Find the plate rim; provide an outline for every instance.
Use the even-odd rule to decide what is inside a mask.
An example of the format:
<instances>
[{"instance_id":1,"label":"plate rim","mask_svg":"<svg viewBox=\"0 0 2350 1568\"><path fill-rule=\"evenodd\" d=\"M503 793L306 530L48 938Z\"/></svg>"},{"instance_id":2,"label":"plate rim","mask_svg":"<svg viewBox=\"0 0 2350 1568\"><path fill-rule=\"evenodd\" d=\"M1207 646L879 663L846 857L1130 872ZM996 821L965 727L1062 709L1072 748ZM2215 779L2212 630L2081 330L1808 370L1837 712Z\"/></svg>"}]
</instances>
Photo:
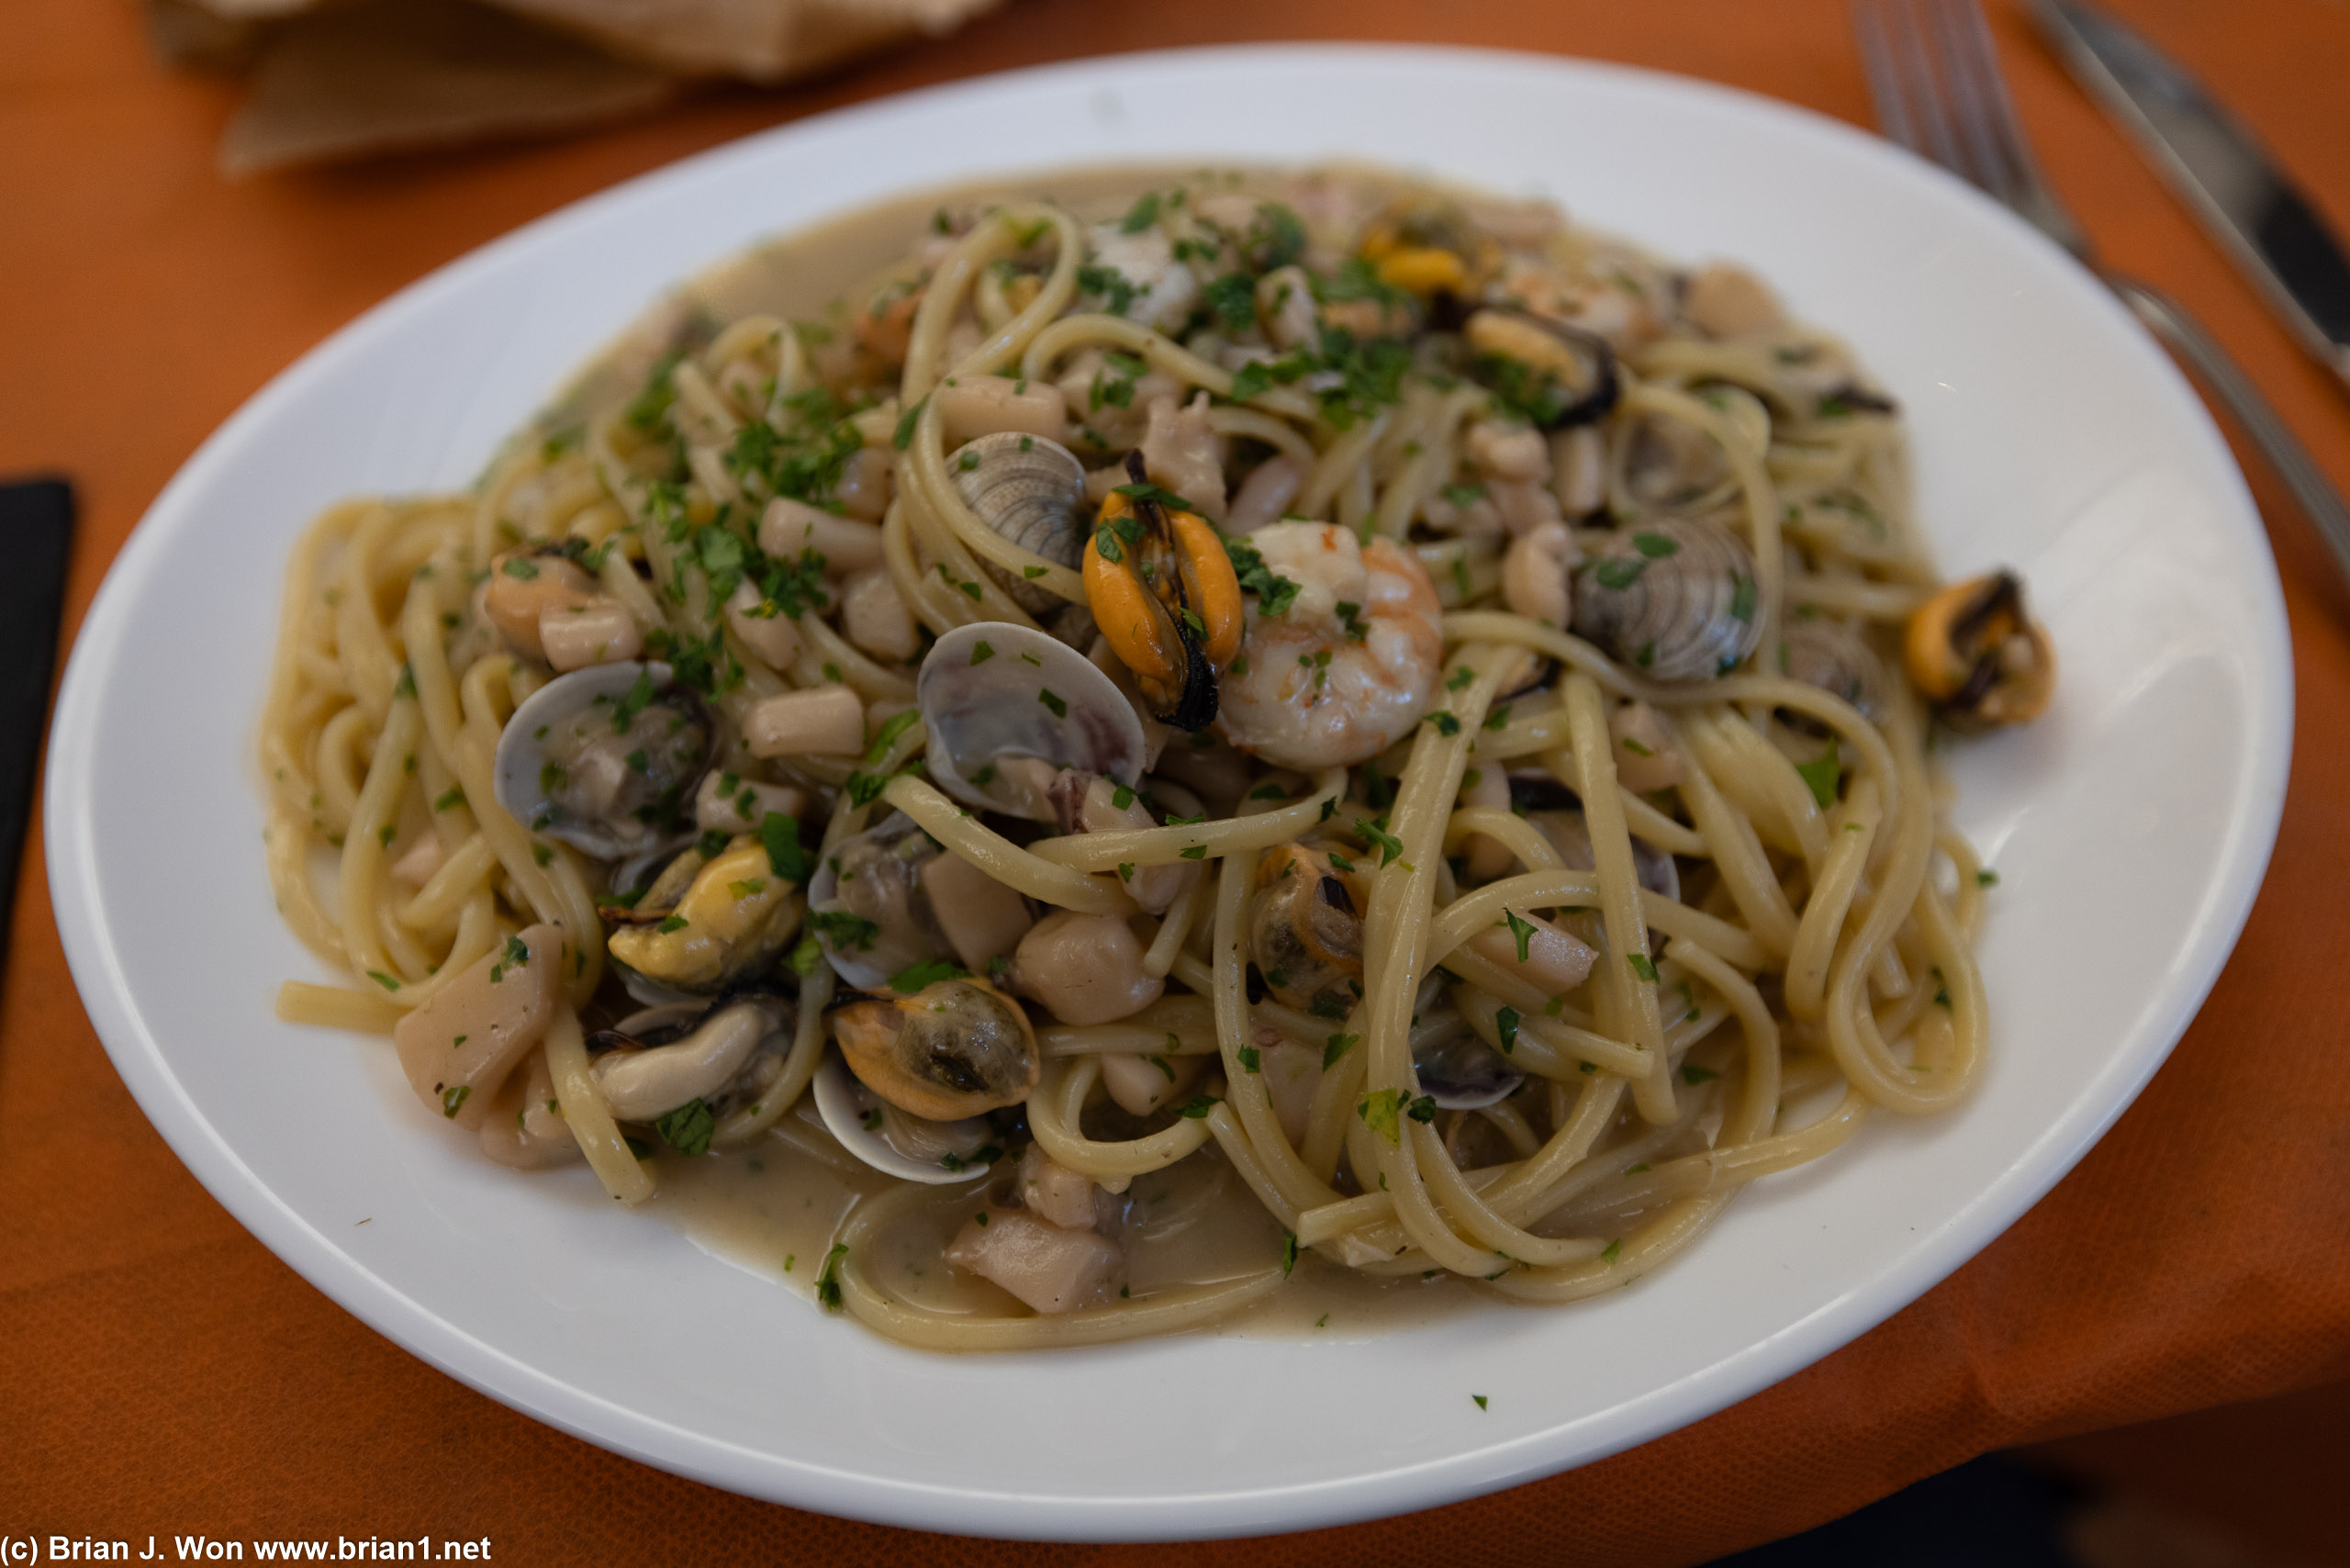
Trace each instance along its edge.
<instances>
[{"instance_id":1,"label":"plate rim","mask_svg":"<svg viewBox=\"0 0 2350 1568\"><path fill-rule=\"evenodd\" d=\"M1975 1257L2059 1182L2129 1106L2189 1026L2233 949L2262 884L2281 819L2291 754L2293 672L2280 580L2256 507L2217 428L2183 377L2120 305L2080 275L2065 283L2079 304L2125 326L2223 485L2227 524L2253 546L2261 697L2244 802L2217 852L2202 946L2175 971L2160 1022L2111 1056L2066 1114L2047 1126L1990 1185L1891 1264L1729 1357L1607 1409L1516 1439L1343 1478L1180 1497L995 1496L949 1486L886 1480L762 1453L621 1406L507 1354L421 1305L313 1226L263 1182L197 1107L128 992L125 966L106 918L86 792L104 692L122 650L126 614L166 534L192 524L194 497L318 376L518 252L552 241L656 185L710 177L788 139L956 97L1164 68L1271 61L1391 68L1431 63L1604 82L1775 119L1790 130L1904 165L2070 268L2069 259L1990 198L1833 117L1740 87L1616 62L1507 50L1384 43L1284 42L1134 50L1046 63L936 84L775 125L646 171L543 214L445 263L352 319L276 374L213 431L158 493L117 554L76 633L50 730L41 806L52 909L73 977L99 1038L142 1112L207 1192L281 1260L363 1323L448 1375L536 1420L661 1469L776 1502L893 1526L1012 1538L1080 1540L1197 1539L1300 1529L1398 1514L1472 1496L1596 1461L1718 1412L1859 1338ZM1220 1511L1208 1522L1186 1516L1206 1502ZM873 201L918 186L876 190ZM1704 1384L1694 1404L1682 1384Z\"/></svg>"}]
</instances>

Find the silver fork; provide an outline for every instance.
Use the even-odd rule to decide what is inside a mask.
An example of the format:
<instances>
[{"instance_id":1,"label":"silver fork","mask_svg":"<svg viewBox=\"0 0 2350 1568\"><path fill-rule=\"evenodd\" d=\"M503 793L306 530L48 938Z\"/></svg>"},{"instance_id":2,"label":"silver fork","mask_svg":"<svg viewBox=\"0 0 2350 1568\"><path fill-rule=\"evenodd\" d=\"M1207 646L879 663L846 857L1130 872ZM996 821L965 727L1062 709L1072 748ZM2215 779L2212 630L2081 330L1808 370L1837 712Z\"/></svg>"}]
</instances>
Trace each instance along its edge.
<instances>
[{"instance_id":1,"label":"silver fork","mask_svg":"<svg viewBox=\"0 0 2350 1568\"><path fill-rule=\"evenodd\" d=\"M1852 0L1853 26L1881 128L1888 137L1959 175L2019 213L2088 268L2196 374L2260 450L2332 549L2345 576L2350 576L2350 511L2296 436L2220 344L2184 308L2152 286L2101 267L2085 232L2049 186L2026 140L1977 0Z\"/></svg>"}]
</instances>

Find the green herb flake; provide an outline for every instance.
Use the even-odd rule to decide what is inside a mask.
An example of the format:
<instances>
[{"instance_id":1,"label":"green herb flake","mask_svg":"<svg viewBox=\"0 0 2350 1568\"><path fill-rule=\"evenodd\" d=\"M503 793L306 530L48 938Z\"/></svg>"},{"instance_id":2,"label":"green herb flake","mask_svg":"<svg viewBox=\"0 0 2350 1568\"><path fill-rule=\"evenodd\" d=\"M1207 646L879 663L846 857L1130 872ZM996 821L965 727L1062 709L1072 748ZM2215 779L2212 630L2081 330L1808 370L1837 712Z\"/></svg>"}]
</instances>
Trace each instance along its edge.
<instances>
[{"instance_id":1,"label":"green herb flake","mask_svg":"<svg viewBox=\"0 0 2350 1568\"><path fill-rule=\"evenodd\" d=\"M1400 1146L1400 1120L1404 1106L1404 1092L1391 1088L1371 1092L1359 1102L1357 1108L1358 1115L1371 1129L1392 1146Z\"/></svg>"},{"instance_id":2,"label":"green herb flake","mask_svg":"<svg viewBox=\"0 0 2350 1568\"><path fill-rule=\"evenodd\" d=\"M1657 983L1658 976L1652 961L1646 954L1635 953L1628 956L1628 961L1634 973L1642 980L1651 984Z\"/></svg>"},{"instance_id":3,"label":"green herb flake","mask_svg":"<svg viewBox=\"0 0 2350 1568\"><path fill-rule=\"evenodd\" d=\"M1825 752L1808 761L1796 765L1796 770L1807 786L1817 804L1824 811L1832 808L1836 801L1841 777L1841 761L1838 749L1831 745Z\"/></svg>"},{"instance_id":4,"label":"green herb flake","mask_svg":"<svg viewBox=\"0 0 2350 1568\"><path fill-rule=\"evenodd\" d=\"M1160 197L1157 192L1145 192L1134 204L1121 220L1119 227L1122 233L1130 235L1139 233L1158 222L1160 210Z\"/></svg>"},{"instance_id":5,"label":"green herb flake","mask_svg":"<svg viewBox=\"0 0 2350 1568\"><path fill-rule=\"evenodd\" d=\"M1531 922L1505 908L1505 924L1514 939L1518 963L1529 962L1530 942L1536 929Z\"/></svg>"},{"instance_id":6,"label":"green herb flake","mask_svg":"<svg viewBox=\"0 0 2350 1568\"><path fill-rule=\"evenodd\" d=\"M1733 597L1729 608L1730 615L1741 622L1751 623L1756 607L1758 591L1755 578L1739 573L1734 578Z\"/></svg>"},{"instance_id":7,"label":"green herb flake","mask_svg":"<svg viewBox=\"0 0 2350 1568\"><path fill-rule=\"evenodd\" d=\"M1327 1036L1323 1059L1323 1065L1325 1071L1337 1064L1360 1039L1360 1035L1338 1033Z\"/></svg>"},{"instance_id":8,"label":"green herb flake","mask_svg":"<svg viewBox=\"0 0 2350 1568\"><path fill-rule=\"evenodd\" d=\"M1068 702L1048 689L1039 689L1038 700L1058 718L1066 718L1068 713Z\"/></svg>"},{"instance_id":9,"label":"green herb flake","mask_svg":"<svg viewBox=\"0 0 2350 1568\"><path fill-rule=\"evenodd\" d=\"M901 415L892 435L892 446L899 451L905 451L910 447L915 430L927 401L926 397L905 409Z\"/></svg>"},{"instance_id":10,"label":"green herb flake","mask_svg":"<svg viewBox=\"0 0 2350 1568\"><path fill-rule=\"evenodd\" d=\"M1613 1241L1599 1255L1601 1262L1612 1265L1617 1262L1620 1256L1622 1244L1620 1238Z\"/></svg>"},{"instance_id":11,"label":"green herb flake","mask_svg":"<svg viewBox=\"0 0 2350 1568\"><path fill-rule=\"evenodd\" d=\"M969 977L969 971L955 964L943 960L929 960L911 966L892 976L890 983L892 990L904 994L913 994L938 981Z\"/></svg>"},{"instance_id":12,"label":"green herb flake","mask_svg":"<svg viewBox=\"0 0 2350 1568\"><path fill-rule=\"evenodd\" d=\"M1684 1082L1692 1086L1696 1086L1718 1079L1721 1075L1715 1070L1695 1066L1684 1066L1681 1071Z\"/></svg>"},{"instance_id":13,"label":"green herb flake","mask_svg":"<svg viewBox=\"0 0 2350 1568\"><path fill-rule=\"evenodd\" d=\"M840 1260L848 1255L849 1249L845 1244L835 1243L829 1250L818 1274L815 1289L819 1302L826 1310L838 1311L842 1305L842 1293L837 1278L837 1267Z\"/></svg>"},{"instance_id":14,"label":"green herb flake","mask_svg":"<svg viewBox=\"0 0 2350 1568\"><path fill-rule=\"evenodd\" d=\"M879 934L878 924L872 920L845 911L818 910L809 913L808 924L837 951L863 950L870 947Z\"/></svg>"},{"instance_id":15,"label":"green herb flake","mask_svg":"<svg viewBox=\"0 0 2350 1568\"><path fill-rule=\"evenodd\" d=\"M1204 1119L1220 1103L1205 1095L1194 1096L1177 1112L1180 1117L1186 1119Z\"/></svg>"},{"instance_id":16,"label":"green herb flake","mask_svg":"<svg viewBox=\"0 0 2350 1568\"><path fill-rule=\"evenodd\" d=\"M1256 548L1241 540L1226 539L1223 542L1242 589L1258 595L1259 617L1279 617L1286 611L1302 590L1302 585L1271 572Z\"/></svg>"},{"instance_id":17,"label":"green herb flake","mask_svg":"<svg viewBox=\"0 0 2350 1568\"><path fill-rule=\"evenodd\" d=\"M769 812L761 818L759 833L773 874L789 884L798 885L809 879L813 871L800 840L800 830L796 815Z\"/></svg>"},{"instance_id":18,"label":"green herb flake","mask_svg":"<svg viewBox=\"0 0 2350 1568\"><path fill-rule=\"evenodd\" d=\"M689 1157L699 1156L708 1152L716 1120L702 1099L697 1097L658 1117L654 1125L663 1139L680 1154Z\"/></svg>"},{"instance_id":19,"label":"green herb flake","mask_svg":"<svg viewBox=\"0 0 2350 1568\"><path fill-rule=\"evenodd\" d=\"M1383 823L1358 818L1355 826L1382 853L1381 867L1384 867L1396 861L1401 856L1404 846L1399 838L1384 830Z\"/></svg>"},{"instance_id":20,"label":"green herb flake","mask_svg":"<svg viewBox=\"0 0 2350 1568\"><path fill-rule=\"evenodd\" d=\"M1471 1396L1472 1400L1482 1411L1488 1409L1488 1395L1472 1394Z\"/></svg>"},{"instance_id":21,"label":"green herb flake","mask_svg":"<svg viewBox=\"0 0 2350 1568\"><path fill-rule=\"evenodd\" d=\"M1293 1232L1284 1231L1280 1255L1281 1272L1285 1278L1292 1273L1298 1260L1299 1249L1297 1238Z\"/></svg>"},{"instance_id":22,"label":"green herb flake","mask_svg":"<svg viewBox=\"0 0 2350 1568\"><path fill-rule=\"evenodd\" d=\"M1500 1047L1505 1054L1513 1054L1522 1017L1514 1008L1505 1005L1497 1009L1495 1021Z\"/></svg>"}]
</instances>

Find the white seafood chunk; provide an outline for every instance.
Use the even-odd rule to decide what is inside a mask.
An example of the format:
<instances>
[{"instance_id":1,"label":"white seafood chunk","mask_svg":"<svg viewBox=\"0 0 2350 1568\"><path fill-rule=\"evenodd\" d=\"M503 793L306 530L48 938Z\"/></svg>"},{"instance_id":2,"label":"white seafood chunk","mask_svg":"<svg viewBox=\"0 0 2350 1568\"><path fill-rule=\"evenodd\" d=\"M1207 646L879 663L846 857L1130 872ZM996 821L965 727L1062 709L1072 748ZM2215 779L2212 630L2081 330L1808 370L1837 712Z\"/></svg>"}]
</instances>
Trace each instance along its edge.
<instances>
[{"instance_id":1,"label":"white seafood chunk","mask_svg":"<svg viewBox=\"0 0 2350 1568\"><path fill-rule=\"evenodd\" d=\"M945 1253L946 1262L986 1278L1041 1314L1057 1314L1109 1303L1126 1268L1121 1249L1096 1233L1063 1228L1020 1210L989 1210L968 1221Z\"/></svg>"},{"instance_id":2,"label":"white seafood chunk","mask_svg":"<svg viewBox=\"0 0 2350 1568\"><path fill-rule=\"evenodd\" d=\"M543 923L531 926L479 959L398 1022L394 1030L395 1048L412 1089L430 1111L469 1129L478 1129L509 1075L530 1050L540 1043L552 1021L565 975L564 940L559 927Z\"/></svg>"},{"instance_id":3,"label":"white seafood chunk","mask_svg":"<svg viewBox=\"0 0 2350 1568\"><path fill-rule=\"evenodd\" d=\"M743 722L744 739L754 755L762 757L791 756L851 756L864 749L865 710L855 691L845 686L827 686L815 689L786 692L760 700L746 710Z\"/></svg>"},{"instance_id":4,"label":"white seafood chunk","mask_svg":"<svg viewBox=\"0 0 2350 1568\"><path fill-rule=\"evenodd\" d=\"M1058 1164L1046 1154L1041 1145L1031 1144L1024 1155L1016 1175L1016 1188L1022 1205L1043 1219L1065 1228L1081 1230L1092 1227L1095 1211L1095 1184L1090 1178Z\"/></svg>"},{"instance_id":5,"label":"white seafood chunk","mask_svg":"<svg viewBox=\"0 0 2350 1568\"><path fill-rule=\"evenodd\" d=\"M548 605L540 611L538 635L547 662L559 672L567 672L595 665L636 659L643 647L643 633L631 612L617 599L600 594L581 602Z\"/></svg>"},{"instance_id":6,"label":"white seafood chunk","mask_svg":"<svg viewBox=\"0 0 2350 1568\"><path fill-rule=\"evenodd\" d=\"M1057 910L1021 938L1011 970L1015 990L1043 1003L1059 1021L1075 1025L1105 1023L1132 1015L1158 999L1166 987L1163 977L1149 974L1143 967L1144 948L1121 916Z\"/></svg>"},{"instance_id":7,"label":"white seafood chunk","mask_svg":"<svg viewBox=\"0 0 2350 1568\"><path fill-rule=\"evenodd\" d=\"M974 971L985 971L990 960L1010 955L1035 923L1023 896L955 854L940 854L923 863L919 877L934 919L960 963Z\"/></svg>"},{"instance_id":8,"label":"white seafood chunk","mask_svg":"<svg viewBox=\"0 0 2350 1568\"><path fill-rule=\"evenodd\" d=\"M1104 1088L1114 1103L1133 1115L1147 1115L1167 1105L1190 1086L1206 1058L1185 1056L1148 1056L1128 1052L1104 1052L1099 1057Z\"/></svg>"}]
</instances>

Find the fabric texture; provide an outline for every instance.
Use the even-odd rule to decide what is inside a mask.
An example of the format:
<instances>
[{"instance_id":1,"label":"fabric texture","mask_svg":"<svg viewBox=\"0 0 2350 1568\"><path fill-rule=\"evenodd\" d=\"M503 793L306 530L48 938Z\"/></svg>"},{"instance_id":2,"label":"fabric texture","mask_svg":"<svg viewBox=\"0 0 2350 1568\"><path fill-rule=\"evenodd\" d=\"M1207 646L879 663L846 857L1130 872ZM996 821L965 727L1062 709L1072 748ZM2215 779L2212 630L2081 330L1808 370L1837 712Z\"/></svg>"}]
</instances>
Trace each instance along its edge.
<instances>
[{"instance_id":1,"label":"fabric texture","mask_svg":"<svg viewBox=\"0 0 2350 1568\"><path fill-rule=\"evenodd\" d=\"M2337 980L2350 916L2350 589L2280 490L2250 467L2284 577L2297 668L2297 744L2280 842L2242 944L2167 1067L2066 1181L1975 1261L1854 1344L1712 1418L1581 1470L1431 1513L1285 1539L1148 1549L1024 1546L916 1536L735 1498L606 1453L498 1406L381 1339L279 1264L197 1186L144 1120L97 1045L62 965L36 838L20 888L0 1013L0 1377L15 1424L0 1452L0 1529L141 1538L148 1534L490 1537L502 1562L609 1562L616 1550L699 1560L947 1563L1687 1563L1804 1529L1983 1450L2318 1385L2350 1374L2350 1020ZM67 600L73 626L140 512L207 433L283 365L394 288L522 221L684 153L812 111L977 72L1144 46L1301 37L1406 38L1576 53L1695 73L1867 123L1866 97L1841 0L1727 7L1707 0L1438 6L1416 0L1023 0L957 34L792 93L722 92L643 123L558 144L226 184L211 164L236 89L153 62L130 4L96 0L0 12L0 472L62 467L81 484L85 515ZM2303 357L2117 134L2068 84L2013 6L1996 4L1993 25L2051 174L2116 263L2177 293L2239 354L2342 486L2350 488L2350 401ZM2217 7L2121 0L2115 6L2199 67L2350 231L2350 129L2337 75L2350 50L2350 11L2260 0Z\"/></svg>"}]
</instances>

